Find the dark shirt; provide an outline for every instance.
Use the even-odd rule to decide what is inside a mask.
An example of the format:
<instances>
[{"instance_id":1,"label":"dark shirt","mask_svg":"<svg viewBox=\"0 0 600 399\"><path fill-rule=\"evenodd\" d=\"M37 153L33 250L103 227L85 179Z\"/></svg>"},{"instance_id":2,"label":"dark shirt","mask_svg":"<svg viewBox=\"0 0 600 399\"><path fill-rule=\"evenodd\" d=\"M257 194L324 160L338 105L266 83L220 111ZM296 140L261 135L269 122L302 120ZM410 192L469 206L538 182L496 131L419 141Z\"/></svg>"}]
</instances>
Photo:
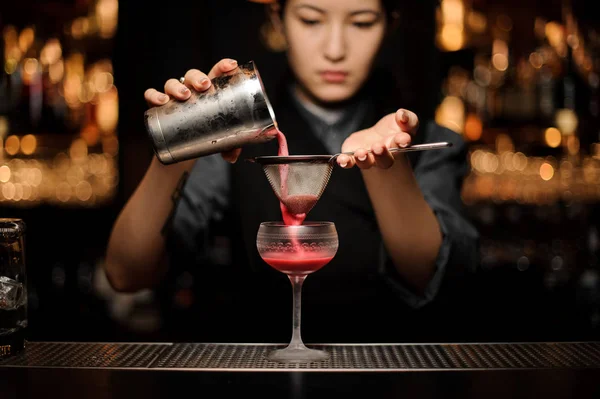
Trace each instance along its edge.
<instances>
[{"instance_id":1,"label":"dark shirt","mask_svg":"<svg viewBox=\"0 0 600 399\"><path fill-rule=\"evenodd\" d=\"M353 180L332 182L311 214L342 221L354 216L366 219L365 231L340 231L340 257L346 264L326 266L306 280L312 282L310 296L305 294L305 301L312 301L315 307L327 302L339 307L347 301L365 305L363 309L348 313L347 318L363 312L363 322L395 312L400 303L411 309L421 309L435 300L444 281L455 280L476 267L478 233L463 214L460 190L467 168L465 143L459 135L432 122L422 122L417 142L450 141L455 145L449 149L416 153L410 157L415 176L426 200L437 217L443 237L436 263L436 272L422 295L416 294L404 283L392 264L379 236L364 184L355 195L352 190L362 183L359 171L352 172ZM269 275L256 258L255 225L261 217L273 220L274 216L256 216L263 207L276 208L276 203L268 201L274 193L246 194L266 182L265 177L246 173L247 169L257 166L243 162L244 154L273 155L259 152L276 149L271 146L244 149L241 160L234 167L224 161L219 154L198 159L184 188L173 219L170 242L177 242L169 252L172 263L184 262L195 266L205 278L205 291L218 295L221 289L246 291L244 280L256 286L257 291L269 291L268 279L278 277ZM288 92L288 100L280 103L276 111L284 109L294 116L287 118L288 124L280 126L285 133L286 126L302 131L288 139L312 153L339 152L343 141L350 134L374 122L364 115L377 113L367 98L349 105L343 117L335 123L329 124L310 112ZM208 303L203 309L217 318L230 308L242 313L243 306L231 298L225 307L211 309ZM271 300L287 302L291 297L288 284L272 290ZM347 202L342 210L331 209L331 213L324 212L327 203ZM251 305L251 298L247 296L248 311L257 306L262 306L266 313L278 311L268 305ZM237 229L240 220L252 220L249 230ZM230 218L232 205L241 204L234 213L238 218ZM360 197L355 204L353 199L335 200L350 196ZM223 280L233 279L236 274L238 282L229 284ZM395 335L391 332L382 336L391 341ZM308 135L317 141L304 140L302 134ZM249 263L232 268L231 263ZM334 175L341 174L348 171L334 170ZM297 153L290 143L290 154ZM397 324L390 324L389 329L398 328ZM356 251L356 256L348 255L349 251ZM341 298L328 298L328 293ZM380 314L372 308L382 309ZM364 251L369 255L358 256ZM339 324L345 319L340 316ZM354 261L360 265L349 264Z\"/></svg>"}]
</instances>

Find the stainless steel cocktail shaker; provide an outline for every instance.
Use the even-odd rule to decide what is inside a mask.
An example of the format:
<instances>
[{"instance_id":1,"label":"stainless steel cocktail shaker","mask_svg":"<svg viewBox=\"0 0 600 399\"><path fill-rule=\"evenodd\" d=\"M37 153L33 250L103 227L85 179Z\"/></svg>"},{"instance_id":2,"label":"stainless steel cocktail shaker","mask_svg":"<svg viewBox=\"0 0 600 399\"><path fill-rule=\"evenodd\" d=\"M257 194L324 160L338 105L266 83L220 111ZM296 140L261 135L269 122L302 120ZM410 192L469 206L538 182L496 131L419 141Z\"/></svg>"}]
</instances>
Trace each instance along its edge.
<instances>
[{"instance_id":1,"label":"stainless steel cocktail shaker","mask_svg":"<svg viewBox=\"0 0 600 399\"><path fill-rule=\"evenodd\" d=\"M156 154L161 163L170 164L249 145L268 141L276 137L277 129L275 114L265 92L263 84L254 61L239 66L233 73L213 79L211 87L205 92L192 91L191 97L185 101L171 100L164 105L148 109L145 113L145 126Z\"/></svg>"}]
</instances>

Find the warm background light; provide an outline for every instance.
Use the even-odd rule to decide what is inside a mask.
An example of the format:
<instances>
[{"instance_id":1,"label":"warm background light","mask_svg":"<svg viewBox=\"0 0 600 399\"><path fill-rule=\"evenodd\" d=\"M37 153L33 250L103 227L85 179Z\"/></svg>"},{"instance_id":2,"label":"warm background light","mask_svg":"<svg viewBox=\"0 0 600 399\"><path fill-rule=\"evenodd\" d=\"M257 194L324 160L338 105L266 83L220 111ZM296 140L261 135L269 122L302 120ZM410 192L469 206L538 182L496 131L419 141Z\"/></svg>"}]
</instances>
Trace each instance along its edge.
<instances>
[{"instance_id":1,"label":"warm background light","mask_svg":"<svg viewBox=\"0 0 600 399\"><path fill-rule=\"evenodd\" d=\"M114 79L110 51L102 58L103 44L90 53L90 43L95 46L105 40L113 38L117 28L118 0L95 0L89 3L89 11L65 22L64 32L51 32L35 26L18 27L8 24L3 26L2 35L4 55L3 69L12 79L8 87L15 89L5 97L18 101L21 97L30 103L19 108L19 113L0 115L0 202L10 202L16 206L33 206L43 202L64 205L99 205L115 196L119 179L117 161L119 142L116 131L119 117L119 98ZM75 135L70 136L64 132L47 132L46 114L57 119L52 124L63 125Z\"/></svg>"},{"instance_id":2,"label":"warm background light","mask_svg":"<svg viewBox=\"0 0 600 399\"><path fill-rule=\"evenodd\" d=\"M555 148L560 146L562 139L561 132L556 128L552 127L545 129L544 135L544 139L546 143L549 147Z\"/></svg>"},{"instance_id":3,"label":"warm background light","mask_svg":"<svg viewBox=\"0 0 600 399\"><path fill-rule=\"evenodd\" d=\"M567 109L561 109L556 112L556 118L555 118L557 126L564 135L569 135L573 134L576 130L578 125L578 120L577 116L573 110Z\"/></svg>"},{"instance_id":4,"label":"warm background light","mask_svg":"<svg viewBox=\"0 0 600 399\"><path fill-rule=\"evenodd\" d=\"M483 125L481 120L478 116L473 114L469 114L465 122L464 133L465 138L471 141L476 141L480 139L482 135L483 129Z\"/></svg>"},{"instance_id":5,"label":"warm background light","mask_svg":"<svg viewBox=\"0 0 600 399\"><path fill-rule=\"evenodd\" d=\"M554 168L549 163L545 162L540 166L539 172L542 179L546 181L551 180L554 175Z\"/></svg>"}]
</instances>

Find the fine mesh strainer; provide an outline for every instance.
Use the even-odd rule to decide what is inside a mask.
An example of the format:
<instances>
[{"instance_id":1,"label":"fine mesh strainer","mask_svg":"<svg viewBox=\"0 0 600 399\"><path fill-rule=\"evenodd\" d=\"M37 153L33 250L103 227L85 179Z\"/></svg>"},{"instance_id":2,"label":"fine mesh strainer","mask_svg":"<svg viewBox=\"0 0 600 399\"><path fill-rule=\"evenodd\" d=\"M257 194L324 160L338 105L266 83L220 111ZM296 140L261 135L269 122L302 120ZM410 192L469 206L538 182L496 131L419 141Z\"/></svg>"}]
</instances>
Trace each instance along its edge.
<instances>
[{"instance_id":1,"label":"fine mesh strainer","mask_svg":"<svg viewBox=\"0 0 600 399\"><path fill-rule=\"evenodd\" d=\"M320 198L328 183L332 173L335 159L343 153L332 155L303 155L281 156L261 156L247 159L248 161L255 162L261 165L268 180L277 197L288 209L293 214L307 214ZM430 150L451 147L453 143L445 142L413 145L405 148L393 148L389 150L393 153ZM346 152L347 155L353 155L353 152Z\"/></svg>"},{"instance_id":2,"label":"fine mesh strainer","mask_svg":"<svg viewBox=\"0 0 600 399\"><path fill-rule=\"evenodd\" d=\"M252 160L260 164L276 196L292 214L307 214L320 198L328 183L332 172L334 163L330 160L332 156L324 155L315 156L258 157Z\"/></svg>"}]
</instances>

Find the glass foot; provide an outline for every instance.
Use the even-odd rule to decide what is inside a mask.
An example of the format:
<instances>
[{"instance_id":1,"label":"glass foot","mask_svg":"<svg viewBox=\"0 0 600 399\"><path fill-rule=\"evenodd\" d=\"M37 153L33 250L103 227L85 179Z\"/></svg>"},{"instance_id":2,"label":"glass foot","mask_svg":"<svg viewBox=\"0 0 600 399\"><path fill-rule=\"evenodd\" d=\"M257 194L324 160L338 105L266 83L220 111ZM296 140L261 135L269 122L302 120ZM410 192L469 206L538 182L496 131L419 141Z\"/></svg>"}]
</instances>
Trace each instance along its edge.
<instances>
[{"instance_id":1,"label":"glass foot","mask_svg":"<svg viewBox=\"0 0 600 399\"><path fill-rule=\"evenodd\" d=\"M289 347L282 349L272 351L268 356L268 359L272 361L286 363L293 363L297 362L302 363L323 361L329 359L330 355L326 351L307 348L308 347Z\"/></svg>"}]
</instances>

